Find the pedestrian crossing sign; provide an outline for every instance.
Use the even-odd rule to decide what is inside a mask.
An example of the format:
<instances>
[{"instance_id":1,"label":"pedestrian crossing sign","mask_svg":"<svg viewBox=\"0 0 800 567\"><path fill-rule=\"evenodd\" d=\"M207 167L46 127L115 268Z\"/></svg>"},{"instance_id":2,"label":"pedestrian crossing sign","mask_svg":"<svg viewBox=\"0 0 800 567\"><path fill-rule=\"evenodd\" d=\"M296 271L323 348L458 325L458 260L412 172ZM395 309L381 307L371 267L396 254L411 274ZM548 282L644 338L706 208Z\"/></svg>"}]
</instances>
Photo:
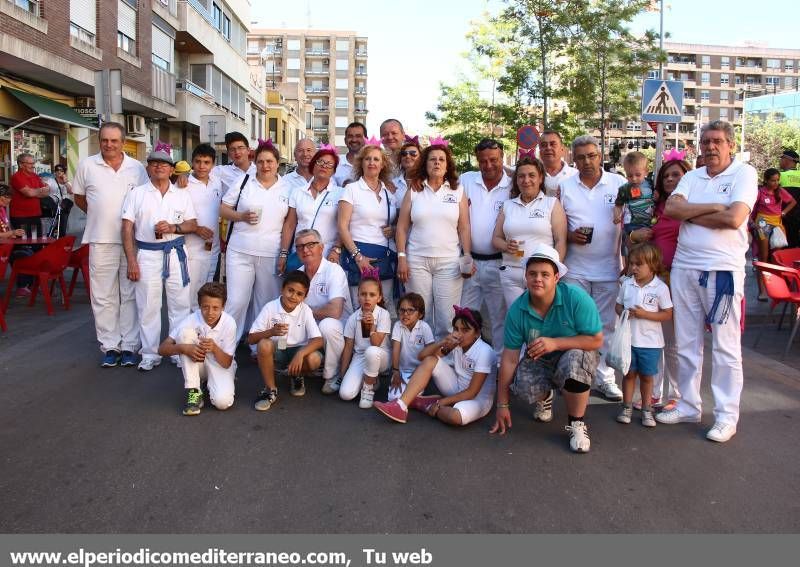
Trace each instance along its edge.
<instances>
[{"instance_id":1,"label":"pedestrian crossing sign","mask_svg":"<svg viewBox=\"0 0 800 567\"><path fill-rule=\"evenodd\" d=\"M679 81L673 81L657 79L648 79L643 82L642 107L642 120L648 122L673 123L680 123L682 118L683 96L683 83Z\"/></svg>"}]
</instances>

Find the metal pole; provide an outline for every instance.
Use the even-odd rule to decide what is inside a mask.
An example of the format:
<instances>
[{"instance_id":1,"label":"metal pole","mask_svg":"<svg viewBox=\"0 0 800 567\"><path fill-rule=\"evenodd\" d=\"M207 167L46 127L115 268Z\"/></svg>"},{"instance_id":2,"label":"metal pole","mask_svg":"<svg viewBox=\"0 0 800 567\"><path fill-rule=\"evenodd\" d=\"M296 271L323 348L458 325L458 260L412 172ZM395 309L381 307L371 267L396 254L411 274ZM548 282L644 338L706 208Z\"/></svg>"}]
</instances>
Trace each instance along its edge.
<instances>
[{"instance_id":1,"label":"metal pole","mask_svg":"<svg viewBox=\"0 0 800 567\"><path fill-rule=\"evenodd\" d=\"M743 89L743 99L742 120L741 135L740 148L740 152L742 156L742 161L744 161L745 141L745 135L746 113L746 94L747 90L746 85Z\"/></svg>"},{"instance_id":2,"label":"metal pole","mask_svg":"<svg viewBox=\"0 0 800 567\"><path fill-rule=\"evenodd\" d=\"M660 121L657 126L656 139L656 145L654 171L654 180L657 175L662 163L662 157L664 149L664 124ZM660 4L659 8L660 14L660 26L659 49L663 52L664 34L664 4L663 0L660 0ZM664 80L663 62L662 60L659 64L659 79Z\"/></svg>"}]
</instances>

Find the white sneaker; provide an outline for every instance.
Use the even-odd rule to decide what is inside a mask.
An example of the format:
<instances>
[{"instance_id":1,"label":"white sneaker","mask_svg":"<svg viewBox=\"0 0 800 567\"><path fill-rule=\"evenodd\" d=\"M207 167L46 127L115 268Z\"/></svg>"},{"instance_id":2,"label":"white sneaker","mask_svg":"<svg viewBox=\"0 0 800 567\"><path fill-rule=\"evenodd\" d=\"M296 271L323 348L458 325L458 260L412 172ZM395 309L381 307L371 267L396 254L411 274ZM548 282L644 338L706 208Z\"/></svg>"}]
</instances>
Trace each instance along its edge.
<instances>
[{"instance_id":1,"label":"white sneaker","mask_svg":"<svg viewBox=\"0 0 800 567\"><path fill-rule=\"evenodd\" d=\"M587 453L590 449L590 440L586 424L582 421L574 421L564 429L570 432L570 447L573 452L580 453Z\"/></svg>"},{"instance_id":2,"label":"white sneaker","mask_svg":"<svg viewBox=\"0 0 800 567\"><path fill-rule=\"evenodd\" d=\"M325 379L322 388L322 394L329 395L335 393L340 389L340 379L337 377L332 377L334 378Z\"/></svg>"},{"instance_id":3,"label":"white sneaker","mask_svg":"<svg viewBox=\"0 0 800 567\"><path fill-rule=\"evenodd\" d=\"M138 370L145 372L151 371L152 369L160 364L160 360L152 358L143 358L138 365Z\"/></svg>"},{"instance_id":4,"label":"white sneaker","mask_svg":"<svg viewBox=\"0 0 800 567\"><path fill-rule=\"evenodd\" d=\"M736 434L736 426L732 424L717 421L709 431L706 436L709 440L721 443L727 442L729 440Z\"/></svg>"},{"instance_id":5,"label":"white sneaker","mask_svg":"<svg viewBox=\"0 0 800 567\"><path fill-rule=\"evenodd\" d=\"M553 390L550 390L546 398L536 402L533 415L534 420L542 422L549 422L553 420L552 404L554 395Z\"/></svg>"},{"instance_id":6,"label":"white sneaker","mask_svg":"<svg viewBox=\"0 0 800 567\"><path fill-rule=\"evenodd\" d=\"M655 416L656 422L667 424L674 424L686 422L687 423L699 423L701 419L700 416L694 417L681 413L677 408L671 409L673 410L659 412Z\"/></svg>"},{"instance_id":7,"label":"white sneaker","mask_svg":"<svg viewBox=\"0 0 800 567\"><path fill-rule=\"evenodd\" d=\"M180 355L171 355L170 359L171 363L175 365L179 368L182 368L182 361Z\"/></svg>"},{"instance_id":8,"label":"white sneaker","mask_svg":"<svg viewBox=\"0 0 800 567\"><path fill-rule=\"evenodd\" d=\"M597 389L607 400L614 401L622 401L623 397L622 393L618 386L613 382L608 382L600 385Z\"/></svg>"},{"instance_id":9,"label":"white sneaker","mask_svg":"<svg viewBox=\"0 0 800 567\"><path fill-rule=\"evenodd\" d=\"M361 390L359 402L359 408L364 409L368 409L373 407L374 389L372 385L364 384Z\"/></svg>"}]
</instances>

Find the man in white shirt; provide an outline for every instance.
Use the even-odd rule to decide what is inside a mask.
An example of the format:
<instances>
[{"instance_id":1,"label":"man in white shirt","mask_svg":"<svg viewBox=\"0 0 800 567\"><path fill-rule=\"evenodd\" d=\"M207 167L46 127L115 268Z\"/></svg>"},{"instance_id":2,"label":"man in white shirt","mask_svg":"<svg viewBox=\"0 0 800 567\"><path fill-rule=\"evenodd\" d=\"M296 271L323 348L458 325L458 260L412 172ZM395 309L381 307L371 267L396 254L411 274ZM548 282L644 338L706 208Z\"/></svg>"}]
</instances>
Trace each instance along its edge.
<instances>
[{"instance_id":1,"label":"man in white shirt","mask_svg":"<svg viewBox=\"0 0 800 567\"><path fill-rule=\"evenodd\" d=\"M317 322L325 344L325 357L323 375L325 381L322 390L323 394L332 394L339 390L341 377L338 372L338 368L344 346L344 323L352 312L352 307L346 274L338 264L331 263L323 257L323 245L320 233L314 229L307 229L297 232L295 243L298 255L304 266L300 269L306 272L311 282L305 302L312 310L312 314Z\"/></svg>"},{"instance_id":2,"label":"man in white shirt","mask_svg":"<svg viewBox=\"0 0 800 567\"><path fill-rule=\"evenodd\" d=\"M572 151L579 174L564 179L560 185L560 196L568 221L568 247L565 262L569 270L563 281L582 287L593 298L599 311L603 327L603 346L593 386L609 400L618 401L622 400L622 393L616 383L614 370L606 365L604 357L616 323L615 304L619 286L618 280L622 266L620 252L621 236L620 225L613 222L614 204L619 187L626 182L625 177L602 170L602 156L598 141L590 136L580 136L572 142Z\"/></svg>"},{"instance_id":3,"label":"man in white shirt","mask_svg":"<svg viewBox=\"0 0 800 567\"><path fill-rule=\"evenodd\" d=\"M230 132L225 135L225 141L228 158L231 161L225 165L218 165L211 170L211 178L220 181L223 196L229 190L230 186L244 175L248 173L251 179L256 175L256 169L255 164L250 161L250 154L249 141L241 132Z\"/></svg>"},{"instance_id":4,"label":"man in white shirt","mask_svg":"<svg viewBox=\"0 0 800 567\"><path fill-rule=\"evenodd\" d=\"M380 138L384 148L389 152L394 168L391 177L395 177L400 173L399 164L399 152L405 140L405 132L402 124L398 119L390 118L382 122L379 129Z\"/></svg>"},{"instance_id":5,"label":"man in white shirt","mask_svg":"<svg viewBox=\"0 0 800 567\"><path fill-rule=\"evenodd\" d=\"M189 278L183 234L196 231L196 215L188 192L177 188L169 181L175 166L169 154L163 151L152 151L147 158L150 181L129 191L122 209L122 240L127 262L127 278L136 284L135 296L139 319L142 359L138 366L139 371L150 371L162 361L157 349L160 345L162 294L166 288L168 318L171 332L190 314Z\"/></svg>"},{"instance_id":6,"label":"man in white shirt","mask_svg":"<svg viewBox=\"0 0 800 567\"><path fill-rule=\"evenodd\" d=\"M216 158L216 152L210 144L200 144L194 148L192 155L192 174L188 177L187 188L197 215L198 226L194 232L186 236L186 247L189 265L191 310L198 309L197 292L204 284L213 280L220 252L219 231L219 209L223 195L220 180L209 176Z\"/></svg>"},{"instance_id":7,"label":"man in white shirt","mask_svg":"<svg viewBox=\"0 0 800 567\"><path fill-rule=\"evenodd\" d=\"M704 328L711 326L712 354L711 388L714 398L715 423L707 433L708 440L726 443L736 432L743 379L741 341L742 304L745 274L745 257L748 247L747 222L757 197L758 186L757 171L751 166L732 159L735 147L733 126L725 121L714 121L702 127L700 143L706 166L687 173L667 201L665 214L682 222L671 274L679 370L678 381L682 396L674 409L656 415L660 423L700 422L702 411L700 390L703 367Z\"/></svg>"},{"instance_id":8,"label":"man in white shirt","mask_svg":"<svg viewBox=\"0 0 800 567\"><path fill-rule=\"evenodd\" d=\"M539 148L540 158L545 168L545 176L544 187L547 195L558 197L558 192L559 184L567 178L577 174L578 170L566 164L564 158L566 154L566 150L560 133L554 130L546 130L540 135Z\"/></svg>"},{"instance_id":9,"label":"man in white shirt","mask_svg":"<svg viewBox=\"0 0 800 567\"><path fill-rule=\"evenodd\" d=\"M296 169L292 172L284 176L284 180L293 188L299 187L303 187L312 179L311 166L310 168L311 161L317 150L316 144L310 138L304 138L297 142L294 151L294 158L296 162Z\"/></svg>"},{"instance_id":10,"label":"man in white shirt","mask_svg":"<svg viewBox=\"0 0 800 567\"><path fill-rule=\"evenodd\" d=\"M353 176L353 163L355 158L358 153L365 145L367 134L367 129L365 125L359 122L353 122L345 129L345 144L348 149L347 153L339 160L339 164L334 175L334 180L337 186L343 187L347 182L354 181Z\"/></svg>"},{"instance_id":11,"label":"man in white shirt","mask_svg":"<svg viewBox=\"0 0 800 567\"><path fill-rule=\"evenodd\" d=\"M73 181L72 188L75 204L87 214L82 243L89 245L91 305L95 321L97 339L104 354L102 367L132 366L136 364L135 352L140 347L134 284L127 277L128 269L121 238L121 213L124 200L132 188L147 182L147 173L141 163L123 153L125 127L115 122L107 122L99 130L100 153L86 158L79 163Z\"/></svg>"},{"instance_id":12,"label":"man in white shirt","mask_svg":"<svg viewBox=\"0 0 800 567\"><path fill-rule=\"evenodd\" d=\"M508 199L512 180L503 170L503 147L497 140L487 138L480 141L474 148L479 167L479 172L468 172L461 175L460 182L468 198L471 230L472 256L476 272L464 281L460 305L480 311L483 304L486 304L492 331L492 345L499 360L503 347L503 327L506 310L499 269L502 263L502 254L492 246L492 238L497 218L504 201Z\"/></svg>"}]
</instances>

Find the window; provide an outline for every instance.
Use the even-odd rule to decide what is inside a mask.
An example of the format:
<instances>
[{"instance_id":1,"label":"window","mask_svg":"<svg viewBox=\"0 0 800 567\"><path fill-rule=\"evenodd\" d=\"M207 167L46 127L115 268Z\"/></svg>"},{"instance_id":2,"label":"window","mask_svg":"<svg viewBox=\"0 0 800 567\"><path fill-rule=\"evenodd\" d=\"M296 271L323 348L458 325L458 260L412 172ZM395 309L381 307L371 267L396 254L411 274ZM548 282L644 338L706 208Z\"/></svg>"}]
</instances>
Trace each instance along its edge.
<instances>
[{"instance_id":1,"label":"window","mask_svg":"<svg viewBox=\"0 0 800 567\"><path fill-rule=\"evenodd\" d=\"M307 111L306 116L306 126L305 126L307 130L312 128L312 113Z\"/></svg>"},{"instance_id":2,"label":"window","mask_svg":"<svg viewBox=\"0 0 800 567\"><path fill-rule=\"evenodd\" d=\"M794 78L792 77L785 77L784 80L784 88L789 89L793 88L794 84Z\"/></svg>"},{"instance_id":3,"label":"window","mask_svg":"<svg viewBox=\"0 0 800 567\"><path fill-rule=\"evenodd\" d=\"M222 21L223 15L221 7L215 3L213 3L212 14L212 21L215 28L221 31L222 29Z\"/></svg>"},{"instance_id":4,"label":"window","mask_svg":"<svg viewBox=\"0 0 800 567\"><path fill-rule=\"evenodd\" d=\"M346 128L346 127L350 122L349 118L346 116L336 116L335 121L335 126L338 128Z\"/></svg>"},{"instance_id":5,"label":"window","mask_svg":"<svg viewBox=\"0 0 800 567\"><path fill-rule=\"evenodd\" d=\"M780 69L780 63L781 63L779 59L767 59L767 69Z\"/></svg>"},{"instance_id":6,"label":"window","mask_svg":"<svg viewBox=\"0 0 800 567\"><path fill-rule=\"evenodd\" d=\"M729 109L727 108L720 108L719 113L719 118L722 120L728 120L729 116Z\"/></svg>"},{"instance_id":7,"label":"window","mask_svg":"<svg viewBox=\"0 0 800 567\"><path fill-rule=\"evenodd\" d=\"M336 43L336 51L348 51L350 47L350 41L345 39L346 40L337 40Z\"/></svg>"},{"instance_id":8,"label":"window","mask_svg":"<svg viewBox=\"0 0 800 567\"><path fill-rule=\"evenodd\" d=\"M70 0L70 34L83 42L95 45L96 27L96 3L92 0Z\"/></svg>"},{"instance_id":9,"label":"window","mask_svg":"<svg viewBox=\"0 0 800 567\"><path fill-rule=\"evenodd\" d=\"M647 79L658 79L659 77L659 72L655 70L650 70L647 75Z\"/></svg>"},{"instance_id":10,"label":"window","mask_svg":"<svg viewBox=\"0 0 800 567\"><path fill-rule=\"evenodd\" d=\"M152 29L152 63L168 71L172 71L173 64L174 42L173 38L167 33L153 24Z\"/></svg>"},{"instance_id":11,"label":"window","mask_svg":"<svg viewBox=\"0 0 800 567\"><path fill-rule=\"evenodd\" d=\"M729 98L729 91L725 90L721 90L719 94L720 94L720 101L723 102L727 102Z\"/></svg>"},{"instance_id":12,"label":"window","mask_svg":"<svg viewBox=\"0 0 800 567\"><path fill-rule=\"evenodd\" d=\"M335 107L338 108L343 109L347 109L348 107L348 99L345 97L337 97L335 101Z\"/></svg>"},{"instance_id":13,"label":"window","mask_svg":"<svg viewBox=\"0 0 800 567\"><path fill-rule=\"evenodd\" d=\"M701 63L703 67L710 67L710 63L711 63L710 59L710 55L702 55L701 58Z\"/></svg>"},{"instance_id":14,"label":"window","mask_svg":"<svg viewBox=\"0 0 800 567\"><path fill-rule=\"evenodd\" d=\"M132 55L136 56L136 44L137 12L129 3L124 0L119 0L118 5L118 25L117 44L118 48Z\"/></svg>"},{"instance_id":15,"label":"window","mask_svg":"<svg viewBox=\"0 0 800 567\"><path fill-rule=\"evenodd\" d=\"M701 101L706 102L710 100L710 94L708 90L702 90L701 93Z\"/></svg>"},{"instance_id":16,"label":"window","mask_svg":"<svg viewBox=\"0 0 800 567\"><path fill-rule=\"evenodd\" d=\"M776 76L767 76L765 80L765 84L772 86L778 86L780 83L780 78Z\"/></svg>"},{"instance_id":17,"label":"window","mask_svg":"<svg viewBox=\"0 0 800 567\"><path fill-rule=\"evenodd\" d=\"M277 142L277 137L278 119L276 118L269 118L268 122L269 124L269 138Z\"/></svg>"},{"instance_id":18,"label":"window","mask_svg":"<svg viewBox=\"0 0 800 567\"><path fill-rule=\"evenodd\" d=\"M341 70L345 71L349 69L349 61L346 59L337 59L336 62L336 70Z\"/></svg>"},{"instance_id":19,"label":"window","mask_svg":"<svg viewBox=\"0 0 800 567\"><path fill-rule=\"evenodd\" d=\"M792 72L794 69L794 61L792 60L785 60L784 65L784 70L787 72Z\"/></svg>"},{"instance_id":20,"label":"window","mask_svg":"<svg viewBox=\"0 0 800 567\"><path fill-rule=\"evenodd\" d=\"M720 75L720 85L728 85L729 83L729 74L724 73Z\"/></svg>"},{"instance_id":21,"label":"window","mask_svg":"<svg viewBox=\"0 0 800 567\"><path fill-rule=\"evenodd\" d=\"M259 54L261 51L260 47L259 42L258 40L249 40L247 43L247 53L250 54Z\"/></svg>"},{"instance_id":22,"label":"window","mask_svg":"<svg viewBox=\"0 0 800 567\"><path fill-rule=\"evenodd\" d=\"M135 56L136 52L135 40L134 40L123 33L118 31L117 38L117 47L130 54Z\"/></svg>"},{"instance_id":23,"label":"window","mask_svg":"<svg viewBox=\"0 0 800 567\"><path fill-rule=\"evenodd\" d=\"M348 79L344 78L337 78L336 81L336 89L348 89L348 85L349 85Z\"/></svg>"},{"instance_id":24,"label":"window","mask_svg":"<svg viewBox=\"0 0 800 567\"><path fill-rule=\"evenodd\" d=\"M286 69L291 70L299 70L300 68L300 59L298 58L288 58L286 62Z\"/></svg>"},{"instance_id":25,"label":"window","mask_svg":"<svg viewBox=\"0 0 800 567\"><path fill-rule=\"evenodd\" d=\"M743 82L743 77L740 75L736 75L735 78L735 84L738 85L742 84Z\"/></svg>"},{"instance_id":26,"label":"window","mask_svg":"<svg viewBox=\"0 0 800 567\"><path fill-rule=\"evenodd\" d=\"M710 73L704 72L702 73L701 74L701 84L706 85L710 84Z\"/></svg>"},{"instance_id":27,"label":"window","mask_svg":"<svg viewBox=\"0 0 800 567\"><path fill-rule=\"evenodd\" d=\"M299 51L300 49L300 40L298 39L289 39L287 43L287 49L291 51Z\"/></svg>"},{"instance_id":28,"label":"window","mask_svg":"<svg viewBox=\"0 0 800 567\"><path fill-rule=\"evenodd\" d=\"M40 12L39 8L40 2L32 0L14 0L14 4L19 7L37 16L40 16Z\"/></svg>"},{"instance_id":29,"label":"window","mask_svg":"<svg viewBox=\"0 0 800 567\"><path fill-rule=\"evenodd\" d=\"M703 107L701 110L701 115L702 119L707 120L709 117L709 108L707 107Z\"/></svg>"},{"instance_id":30,"label":"window","mask_svg":"<svg viewBox=\"0 0 800 567\"><path fill-rule=\"evenodd\" d=\"M721 62L720 64L721 68L729 68L730 66L730 57L726 56L722 56L724 57L721 57Z\"/></svg>"},{"instance_id":31,"label":"window","mask_svg":"<svg viewBox=\"0 0 800 567\"><path fill-rule=\"evenodd\" d=\"M222 34L225 39L229 41L231 40L231 21L229 17L223 15L222 22Z\"/></svg>"}]
</instances>

